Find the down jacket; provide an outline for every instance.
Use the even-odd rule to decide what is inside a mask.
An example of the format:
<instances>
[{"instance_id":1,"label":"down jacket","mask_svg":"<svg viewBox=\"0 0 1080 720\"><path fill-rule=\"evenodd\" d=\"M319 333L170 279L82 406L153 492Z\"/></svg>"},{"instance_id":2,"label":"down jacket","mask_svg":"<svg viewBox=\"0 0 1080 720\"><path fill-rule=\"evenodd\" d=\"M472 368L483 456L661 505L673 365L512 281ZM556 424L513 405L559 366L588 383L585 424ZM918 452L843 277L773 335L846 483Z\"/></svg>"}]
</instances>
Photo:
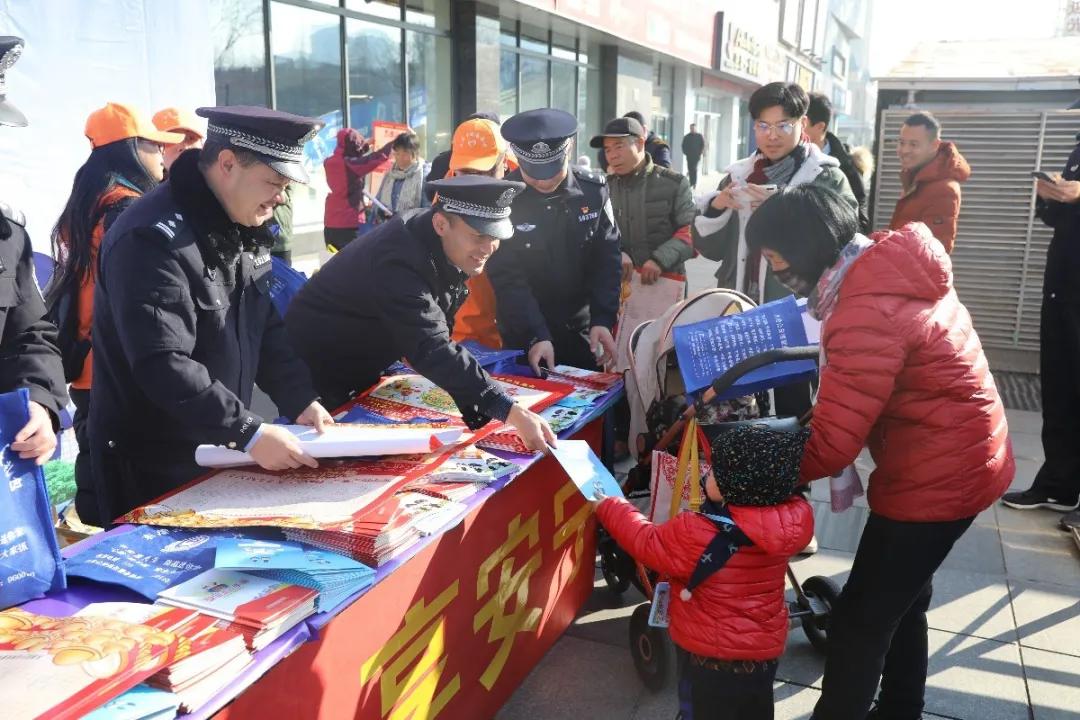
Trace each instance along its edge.
<instances>
[{"instance_id":1,"label":"down jacket","mask_svg":"<svg viewBox=\"0 0 1080 720\"><path fill-rule=\"evenodd\" d=\"M950 521L974 516L999 499L1016 473L1005 411L969 314L953 288L950 257L924 224L915 223L894 231L874 233L874 244L852 263L841 283L836 306L822 327L822 347L825 364L800 474L807 481L840 473L867 444L877 467L869 479L868 500L872 511L895 521Z\"/></svg>"},{"instance_id":2,"label":"down jacket","mask_svg":"<svg viewBox=\"0 0 1080 720\"><path fill-rule=\"evenodd\" d=\"M952 142L942 142L936 155L925 165L914 172L904 172L901 176L904 191L895 208L889 228L896 229L913 222L926 223L948 253L952 252L957 232L957 223L961 205L961 193L960 184L971 176L971 167Z\"/></svg>"},{"instance_id":3,"label":"down jacket","mask_svg":"<svg viewBox=\"0 0 1080 720\"><path fill-rule=\"evenodd\" d=\"M770 660L782 655L789 626L785 596L785 575L788 559L807 545L813 534L813 511L806 500L796 495L780 505L763 507L728 506L733 521L755 544L738 550L721 570L704 580L686 602L680 596L703 552L718 531L713 522L699 513L683 512L670 521L657 525L650 522L623 498L606 498L597 508L598 519L621 547L642 564L669 577L671 588L669 635L680 648L703 656L729 660Z\"/></svg>"}]
</instances>

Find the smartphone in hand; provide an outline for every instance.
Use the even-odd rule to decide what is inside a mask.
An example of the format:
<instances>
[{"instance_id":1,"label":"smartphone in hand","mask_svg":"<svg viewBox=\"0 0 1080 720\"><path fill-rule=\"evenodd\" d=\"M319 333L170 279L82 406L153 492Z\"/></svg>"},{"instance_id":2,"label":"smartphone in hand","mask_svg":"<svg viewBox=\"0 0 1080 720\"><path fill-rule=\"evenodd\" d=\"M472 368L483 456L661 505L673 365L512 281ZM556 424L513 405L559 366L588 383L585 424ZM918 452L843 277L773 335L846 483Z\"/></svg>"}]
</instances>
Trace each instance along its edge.
<instances>
[{"instance_id":1,"label":"smartphone in hand","mask_svg":"<svg viewBox=\"0 0 1080 720\"><path fill-rule=\"evenodd\" d=\"M1057 182L1055 178L1049 174L1041 170L1031 171L1031 177L1038 180L1042 180L1049 183L1054 184Z\"/></svg>"}]
</instances>

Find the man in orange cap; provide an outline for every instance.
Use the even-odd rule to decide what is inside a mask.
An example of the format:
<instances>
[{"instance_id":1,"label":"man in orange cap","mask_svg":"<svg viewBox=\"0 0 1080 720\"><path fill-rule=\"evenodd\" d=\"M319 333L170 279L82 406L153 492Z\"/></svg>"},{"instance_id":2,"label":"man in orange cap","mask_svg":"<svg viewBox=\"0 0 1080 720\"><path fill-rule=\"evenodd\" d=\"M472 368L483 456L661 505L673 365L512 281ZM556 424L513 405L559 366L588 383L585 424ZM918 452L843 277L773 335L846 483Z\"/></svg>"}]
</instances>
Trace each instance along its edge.
<instances>
[{"instance_id":1,"label":"man in orange cap","mask_svg":"<svg viewBox=\"0 0 1080 720\"><path fill-rule=\"evenodd\" d=\"M472 118L460 124L454 133L446 178L458 175L484 175L500 179L505 175L508 145L502 136L499 124L487 118ZM502 341L496 323L495 295L486 274L482 273L468 279L467 284L469 295L455 317L453 339L457 342L472 340L491 348L498 349L502 347Z\"/></svg>"},{"instance_id":2,"label":"man in orange cap","mask_svg":"<svg viewBox=\"0 0 1080 720\"><path fill-rule=\"evenodd\" d=\"M156 112L152 119L153 123L158 130L165 132L183 134L184 138L181 142L165 146L163 152L166 174L179 154L190 148L202 148L205 137L205 123L188 110L172 107L168 107Z\"/></svg>"}]
</instances>

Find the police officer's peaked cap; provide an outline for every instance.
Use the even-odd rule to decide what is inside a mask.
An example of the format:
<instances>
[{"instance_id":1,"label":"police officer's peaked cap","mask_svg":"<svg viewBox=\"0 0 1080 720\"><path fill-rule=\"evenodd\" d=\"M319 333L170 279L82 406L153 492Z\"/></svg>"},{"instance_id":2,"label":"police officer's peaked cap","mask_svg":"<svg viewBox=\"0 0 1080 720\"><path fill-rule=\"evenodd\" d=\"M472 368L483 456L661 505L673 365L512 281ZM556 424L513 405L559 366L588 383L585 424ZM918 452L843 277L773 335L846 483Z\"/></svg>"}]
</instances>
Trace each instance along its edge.
<instances>
[{"instance_id":1,"label":"police officer's peaked cap","mask_svg":"<svg viewBox=\"0 0 1080 720\"><path fill-rule=\"evenodd\" d=\"M515 197L526 187L524 183L497 179L476 175L463 175L428 182L424 188L429 194L437 193L434 203L435 209L459 216L478 232L500 240L513 236L513 226L510 220L511 205Z\"/></svg>"},{"instance_id":2,"label":"police officer's peaked cap","mask_svg":"<svg viewBox=\"0 0 1080 720\"><path fill-rule=\"evenodd\" d=\"M6 73L17 61L22 54L24 43L21 38L13 36L0 36L0 125L23 127L28 124L25 115L6 99Z\"/></svg>"},{"instance_id":3,"label":"police officer's peaked cap","mask_svg":"<svg viewBox=\"0 0 1080 720\"><path fill-rule=\"evenodd\" d=\"M309 177L303 163L303 147L325 124L320 120L262 107L250 106L230 106L226 107L201 107L196 110L196 114L207 119L207 139L253 153L263 162L282 175L297 182L308 183Z\"/></svg>"},{"instance_id":4,"label":"police officer's peaked cap","mask_svg":"<svg viewBox=\"0 0 1080 720\"><path fill-rule=\"evenodd\" d=\"M572 114L558 109L545 108L522 112L506 120L501 127L502 135L511 145L522 171L529 176L538 180L547 180L557 175L564 168L564 160L569 149L571 138L577 133L577 120Z\"/></svg>"}]
</instances>

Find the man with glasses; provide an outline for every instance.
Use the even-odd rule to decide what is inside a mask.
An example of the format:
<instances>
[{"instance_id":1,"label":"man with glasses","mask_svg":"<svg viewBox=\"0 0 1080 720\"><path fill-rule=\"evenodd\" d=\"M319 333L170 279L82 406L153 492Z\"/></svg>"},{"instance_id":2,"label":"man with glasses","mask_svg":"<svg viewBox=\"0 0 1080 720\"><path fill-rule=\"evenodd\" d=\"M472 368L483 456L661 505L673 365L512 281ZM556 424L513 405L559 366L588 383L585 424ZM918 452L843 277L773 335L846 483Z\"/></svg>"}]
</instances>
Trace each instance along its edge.
<instances>
[{"instance_id":1,"label":"man with glasses","mask_svg":"<svg viewBox=\"0 0 1080 720\"><path fill-rule=\"evenodd\" d=\"M716 192L705 195L698 201L700 214L695 221L695 247L707 257L722 262L716 274L718 287L739 290L761 303L791 294L790 290L776 280L758 254L748 251L745 236L746 223L759 205L780 187L810 183L819 184L839 193L857 211L858 203L838 161L825 153L805 135L809 95L796 83L773 82L760 88L750 97L749 106L757 149L754 154L730 165Z\"/></svg>"}]
</instances>

